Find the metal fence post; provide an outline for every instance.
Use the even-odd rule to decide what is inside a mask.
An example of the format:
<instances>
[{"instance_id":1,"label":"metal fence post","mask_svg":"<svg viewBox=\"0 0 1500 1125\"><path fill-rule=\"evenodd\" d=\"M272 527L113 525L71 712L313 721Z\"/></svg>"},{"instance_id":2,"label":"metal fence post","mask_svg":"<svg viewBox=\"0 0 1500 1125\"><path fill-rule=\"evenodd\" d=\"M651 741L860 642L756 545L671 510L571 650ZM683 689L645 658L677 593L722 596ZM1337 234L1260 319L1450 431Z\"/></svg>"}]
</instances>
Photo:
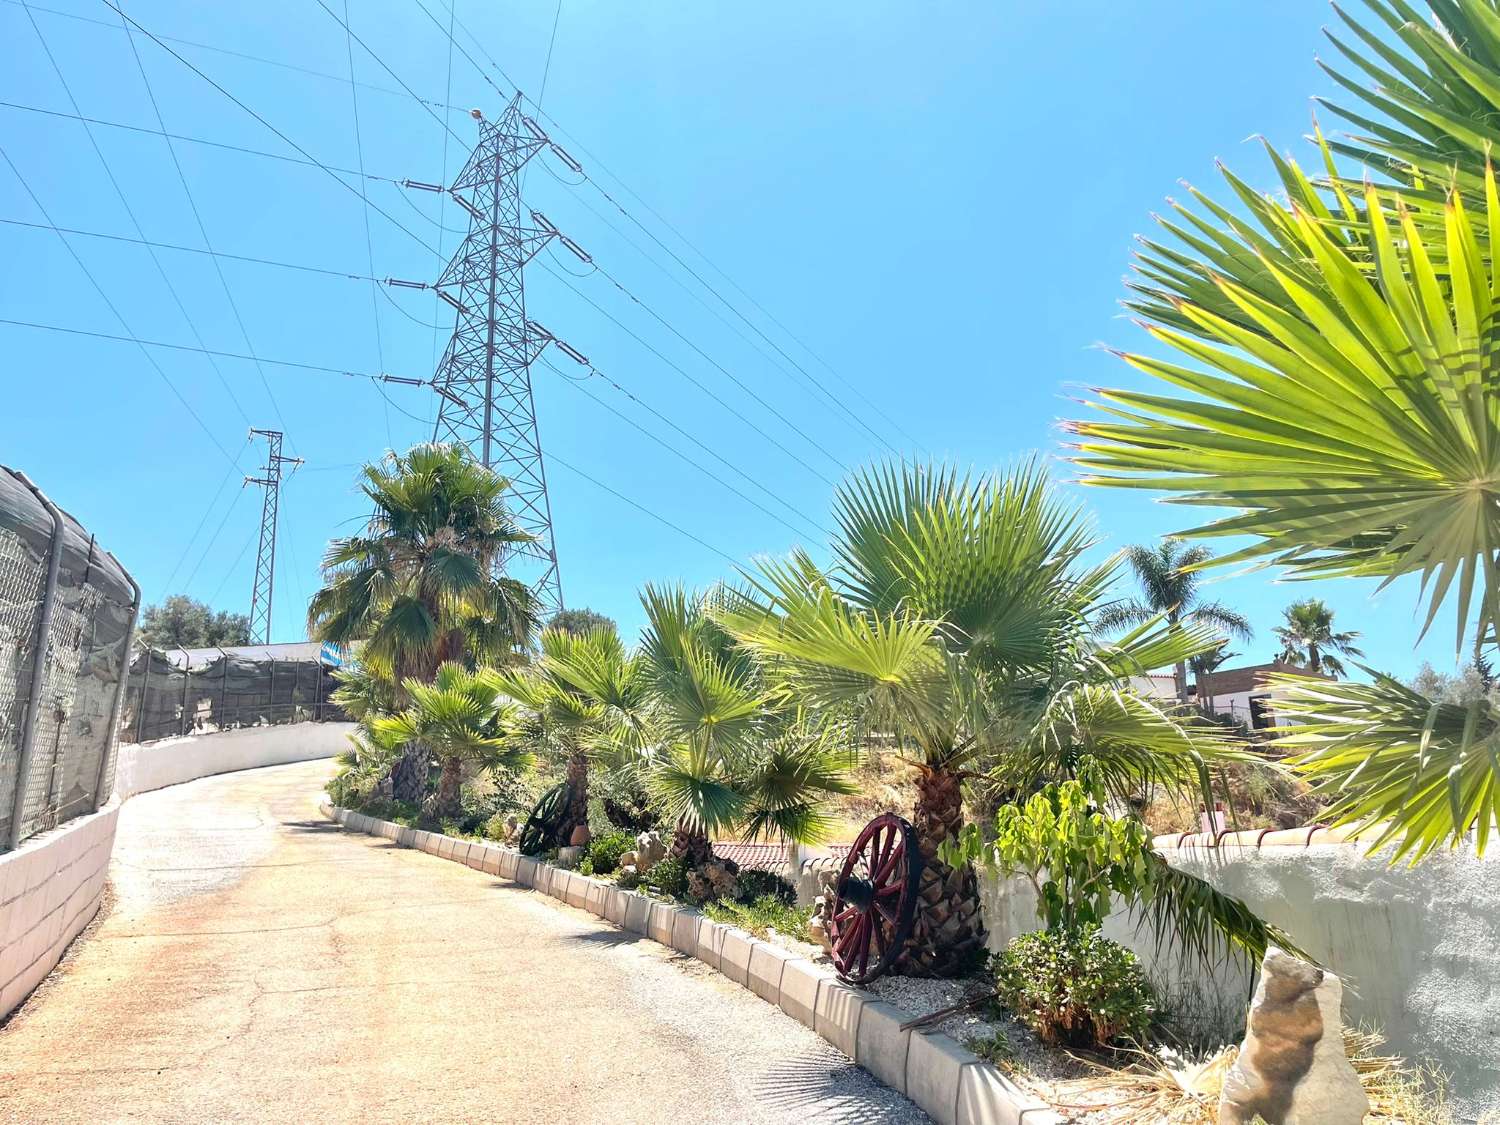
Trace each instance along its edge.
<instances>
[{"instance_id":1,"label":"metal fence post","mask_svg":"<svg viewBox=\"0 0 1500 1125\"><path fill-rule=\"evenodd\" d=\"M33 762L35 737L43 683L47 672L52 616L63 546L63 519L61 511L21 471L9 470L42 503L52 520L53 526L46 582L34 651L32 680L22 726L17 768L16 785L8 845L13 850L19 846L31 767Z\"/></svg>"},{"instance_id":2,"label":"metal fence post","mask_svg":"<svg viewBox=\"0 0 1500 1125\"><path fill-rule=\"evenodd\" d=\"M184 737L187 733L188 717L188 701L191 678L191 654L184 649L184 683L180 708L179 734Z\"/></svg>"},{"instance_id":3,"label":"metal fence post","mask_svg":"<svg viewBox=\"0 0 1500 1125\"><path fill-rule=\"evenodd\" d=\"M105 742L96 783L94 809L96 813L108 799L104 792L105 781L112 751L117 752L120 733L119 726L129 678L131 651L142 606L141 588L113 555L106 552L109 558L115 562L131 587L133 599L130 623L124 640L121 669L110 713L109 733ZM144 705L144 688L141 701Z\"/></svg>"},{"instance_id":4,"label":"metal fence post","mask_svg":"<svg viewBox=\"0 0 1500 1125\"><path fill-rule=\"evenodd\" d=\"M269 725L276 725L275 708L274 689L275 659L273 653L269 665L268 705Z\"/></svg>"},{"instance_id":5,"label":"metal fence post","mask_svg":"<svg viewBox=\"0 0 1500 1125\"><path fill-rule=\"evenodd\" d=\"M217 646L221 656L222 671L220 707L216 729L221 730L226 729L227 713L227 694L229 658L222 646Z\"/></svg>"},{"instance_id":6,"label":"metal fence post","mask_svg":"<svg viewBox=\"0 0 1500 1125\"><path fill-rule=\"evenodd\" d=\"M143 740L143 732L147 693L153 650L148 643L144 650L144 656L143 679L137 717L136 743L140 744Z\"/></svg>"}]
</instances>

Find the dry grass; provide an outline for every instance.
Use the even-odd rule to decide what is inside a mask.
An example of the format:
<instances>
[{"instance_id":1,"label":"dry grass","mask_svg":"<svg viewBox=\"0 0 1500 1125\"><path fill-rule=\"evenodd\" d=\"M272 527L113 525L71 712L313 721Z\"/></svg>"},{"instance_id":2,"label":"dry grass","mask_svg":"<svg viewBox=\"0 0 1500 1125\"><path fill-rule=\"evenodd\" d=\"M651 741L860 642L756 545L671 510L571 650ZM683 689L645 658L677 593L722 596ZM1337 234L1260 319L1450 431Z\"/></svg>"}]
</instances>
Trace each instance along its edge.
<instances>
[{"instance_id":1,"label":"dry grass","mask_svg":"<svg viewBox=\"0 0 1500 1125\"><path fill-rule=\"evenodd\" d=\"M1096 1072L1085 1078L1055 1084L1053 1101L1059 1108L1089 1114L1089 1120L1104 1125L1216 1125L1219 1094L1239 1048L1229 1046L1198 1066L1176 1068L1154 1054L1137 1052L1127 1066L1116 1068L1094 1060L1079 1060ZM1384 1036L1369 1029L1344 1029L1345 1048L1372 1105L1367 1125L1454 1125L1440 1072L1411 1065L1401 1057L1383 1054Z\"/></svg>"}]
</instances>

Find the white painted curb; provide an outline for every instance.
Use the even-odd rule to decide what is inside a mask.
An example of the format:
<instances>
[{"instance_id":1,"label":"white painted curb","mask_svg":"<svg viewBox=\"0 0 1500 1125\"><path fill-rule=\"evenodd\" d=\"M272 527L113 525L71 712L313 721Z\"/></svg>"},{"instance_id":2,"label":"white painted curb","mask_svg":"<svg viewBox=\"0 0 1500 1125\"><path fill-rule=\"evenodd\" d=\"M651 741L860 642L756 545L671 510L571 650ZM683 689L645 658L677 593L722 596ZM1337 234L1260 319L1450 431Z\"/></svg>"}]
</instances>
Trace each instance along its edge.
<instances>
[{"instance_id":1,"label":"white painted curb","mask_svg":"<svg viewBox=\"0 0 1500 1125\"><path fill-rule=\"evenodd\" d=\"M996 1068L942 1033L899 1030L907 1015L869 993L839 980L831 970L733 927L711 921L696 910L656 900L516 852L510 848L409 829L333 806L325 794L319 801L323 814L348 829L381 837L528 886L568 904L589 911L605 921L691 955L762 998L812 1030L887 1085L907 1096L942 1125L1062 1125L1063 1117L1025 1093Z\"/></svg>"}]
</instances>

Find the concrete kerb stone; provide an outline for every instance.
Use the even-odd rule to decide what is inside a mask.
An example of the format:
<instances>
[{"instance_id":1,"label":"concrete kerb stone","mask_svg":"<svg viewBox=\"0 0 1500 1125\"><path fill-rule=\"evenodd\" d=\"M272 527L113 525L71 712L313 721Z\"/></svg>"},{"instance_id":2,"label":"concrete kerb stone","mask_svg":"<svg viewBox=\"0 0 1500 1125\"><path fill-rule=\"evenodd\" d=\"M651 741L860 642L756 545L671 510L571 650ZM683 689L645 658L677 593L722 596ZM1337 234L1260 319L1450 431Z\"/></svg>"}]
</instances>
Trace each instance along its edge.
<instances>
[{"instance_id":1,"label":"concrete kerb stone","mask_svg":"<svg viewBox=\"0 0 1500 1125\"><path fill-rule=\"evenodd\" d=\"M907 1064L912 1031L900 1031L900 1026L908 1018L906 1013L883 1001L867 1000L863 1005L857 1022L855 1061L886 1085L903 1094L907 1093Z\"/></svg>"},{"instance_id":2,"label":"concrete kerb stone","mask_svg":"<svg viewBox=\"0 0 1500 1125\"><path fill-rule=\"evenodd\" d=\"M499 848L499 868L498 873L500 877L512 880L516 879L519 860L519 853L509 848Z\"/></svg>"},{"instance_id":3,"label":"concrete kerb stone","mask_svg":"<svg viewBox=\"0 0 1500 1125\"><path fill-rule=\"evenodd\" d=\"M647 936L664 945L671 946L676 916L678 912L677 908L668 903L657 901L651 902L647 931Z\"/></svg>"},{"instance_id":4,"label":"concrete kerb stone","mask_svg":"<svg viewBox=\"0 0 1500 1125\"><path fill-rule=\"evenodd\" d=\"M761 944L745 931L732 927L726 927L721 941L720 958L720 972L738 984L748 987L750 964L755 948Z\"/></svg>"},{"instance_id":5,"label":"concrete kerb stone","mask_svg":"<svg viewBox=\"0 0 1500 1125\"><path fill-rule=\"evenodd\" d=\"M943 1033L911 1035L907 1060L907 1096L923 1109L941 1125L957 1125L960 1085L964 1070L979 1059Z\"/></svg>"},{"instance_id":6,"label":"concrete kerb stone","mask_svg":"<svg viewBox=\"0 0 1500 1125\"><path fill-rule=\"evenodd\" d=\"M586 907L590 885L590 880L586 877L575 872L570 872L566 888L566 902L570 905L581 909Z\"/></svg>"},{"instance_id":7,"label":"concrete kerb stone","mask_svg":"<svg viewBox=\"0 0 1500 1125\"><path fill-rule=\"evenodd\" d=\"M647 935L652 902L649 898L633 892L626 892L626 903L623 918L624 928L638 934Z\"/></svg>"},{"instance_id":8,"label":"concrete kerb stone","mask_svg":"<svg viewBox=\"0 0 1500 1125\"><path fill-rule=\"evenodd\" d=\"M486 858L489 850L487 844L470 842L466 863L472 869L483 871Z\"/></svg>"},{"instance_id":9,"label":"concrete kerb stone","mask_svg":"<svg viewBox=\"0 0 1500 1125\"><path fill-rule=\"evenodd\" d=\"M620 928L626 928L626 916L629 899L629 892L619 887L606 887L604 919Z\"/></svg>"},{"instance_id":10,"label":"concrete kerb stone","mask_svg":"<svg viewBox=\"0 0 1500 1125\"><path fill-rule=\"evenodd\" d=\"M483 867L484 872L493 876L499 877L501 873L502 850L494 845L485 845Z\"/></svg>"},{"instance_id":11,"label":"concrete kerb stone","mask_svg":"<svg viewBox=\"0 0 1500 1125\"><path fill-rule=\"evenodd\" d=\"M677 910L673 923L670 945L676 950L689 956L696 956L698 929L703 916L699 911L687 908Z\"/></svg>"},{"instance_id":12,"label":"concrete kerb stone","mask_svg":"<svg viewBox=\"0 0 1500 1125\"><path fill-rule=\"evenodd\" d=\"M720 971L720 955L724 934L728 927L700 915L698 919L694 955L716 971Z\"/></svg>"},{"instance_id":13,"label":"concrete kerb stone","mask_svg":"<svg viewBox=\"0 0 1500 1125\"><path fill-rule=\"evenodd\" d=\"M516 874L513 876L516 882L524 886L531 886L535 877L535 870L539 861L531 857L517 856Z\"/></svg>"},{"instance_id":14,"label":"concrete kerb stone","mask_svg":"<svg viewBox=\"0 0 1500 1125\"><path fill-rule=\"evenodd\" d=\"M606 914L606 906L610 885L602 881L591 878L586 878L587 888L584 905L585 909L603 919Z\"/></svg>"},{"instance_id":15,"label":"concrete kerb stone","mask_svg":"<svg viewBox=\"0 0 1500 1125\"><path fill-rule=\"evenodd\" d=\"M814 1031L851 1059L855 1057L860 1016L864 1007L871 999L870 995L830 975L825 975L819 983L815 1006Z\"/></svg>"},{"instance_id":16,"label":"concrete kerb stone","mask_svg":"<svg viewBox=\"0 0 1500 1125\"><path fill-rule=\"evenodd\" d=\"M993 1066L980 1060L962 1067L958 1094L957 1125L1060 1125L1065 1119L1042 1102L1030 1097Z\"/></svg>"},{"instance_id":17,"label":"concrete kerb stone","mask_svg":"<svg viewBox=\"0 0 1500 1125\"><path fill-rule=\"evenodd\" d=\"M822 982L829 977L827 973L807 959L795 957L784 963L780 984L779 1004L783 1012L807 1027L815 1029L817 1000Z\"/></svg>"},{"instance_id":18,"label":"concrete kerb stone","mask_svg":"<svg viewBox=\"0 0 1500 1125\"><path fill-rule=\"evenodd\" d=\"M792 952L781 947L764 942L758 942L750 959L748 985L758 996L772 1004L779 1005L782 976L786 964L798 958Z\"/></svg>"}]
</instances>

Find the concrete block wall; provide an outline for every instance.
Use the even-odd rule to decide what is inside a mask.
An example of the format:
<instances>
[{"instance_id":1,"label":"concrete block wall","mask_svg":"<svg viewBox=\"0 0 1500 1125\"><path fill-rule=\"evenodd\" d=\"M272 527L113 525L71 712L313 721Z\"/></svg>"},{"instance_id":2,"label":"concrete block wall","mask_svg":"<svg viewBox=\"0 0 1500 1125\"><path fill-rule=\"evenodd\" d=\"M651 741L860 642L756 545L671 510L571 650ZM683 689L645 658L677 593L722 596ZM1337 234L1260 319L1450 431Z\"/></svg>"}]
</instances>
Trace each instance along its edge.
<instances>
[{"instance_id":1,"label":"concrete block wall","mask_svg":"<svg viewBox=\"0 0 1500 1125\"><path fill-rule=\"evenodd\" d=\"M214 774L336 756L348 748L348 736L355 724L343 722L307 723L251 727L136 744L122 744L118 750L114 793L122 800L134 795Z\"/></svg>"},{"instance_id":2,"label":"concrete block wall","mask_svg":"<svg viewBox=\"0 0 1500 1125\"><path fill-rule=\"evenodd\" d=\"M815 1032L889 1086L907 1095L942 1125L1057 1125L1063 1118L1021 1090L996 1069L944 1034L900 1029L908 1015L838 978L830 969L734 927L715 922L695 910L644 896L493 844L451 839L434 833L395 831L380 821L324 803L324 813L350 830L377 835L506 878L695 958L747 988Z\"/></svg>"},{"instance_id":3,"label":"concrete block wall","mask_svg":"<svg viewBox=\"0 0 1500 1125\"><path fill-rule=\"evenodd\" d=\"M99 909L115 834L119 803L113 800L97 813L69 820L58 829L31 838L14 851L0 855L0 1019L14 1010L54 967L74 937L90 922Z\"/></svg>"}]
</instances>

